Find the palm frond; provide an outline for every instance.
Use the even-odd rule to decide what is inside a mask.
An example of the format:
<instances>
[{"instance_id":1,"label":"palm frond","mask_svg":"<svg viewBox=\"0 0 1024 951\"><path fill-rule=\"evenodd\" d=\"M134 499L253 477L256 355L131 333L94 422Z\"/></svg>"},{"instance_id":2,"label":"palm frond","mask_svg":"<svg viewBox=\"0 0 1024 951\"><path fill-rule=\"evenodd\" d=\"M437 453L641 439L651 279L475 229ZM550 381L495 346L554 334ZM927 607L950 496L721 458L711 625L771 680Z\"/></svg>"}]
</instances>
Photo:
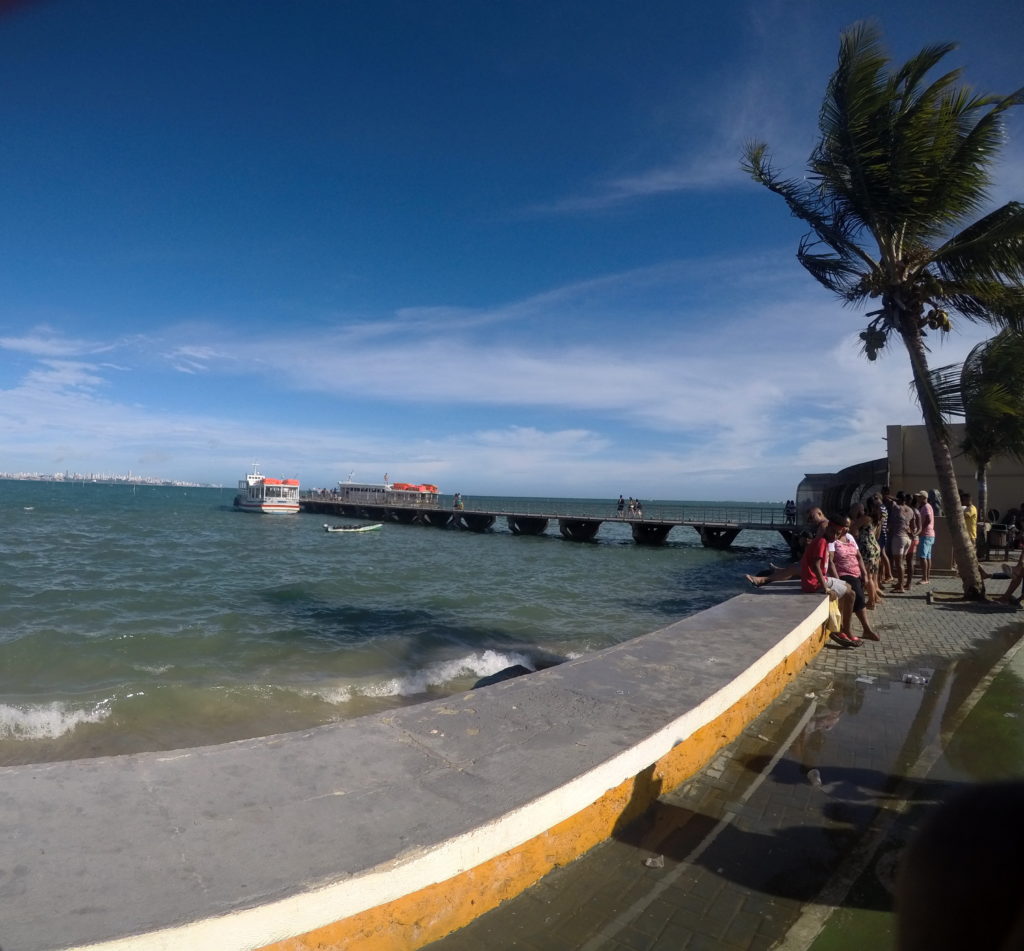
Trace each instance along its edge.
<instances>
[{"instance_id":1,"label":"palm frond","mask_svg":"<svg viewBox=\"0 0 1024 951\"><path fill-rule=\"evenodd\" d=\"M933 255L933 262L943 278L950 281L963 281L969 279L1002 282L1011 281L1019 284L1024 278L1024 204L1014 201L1006 204L986 215L946 241Z\"/></svg>"},{"instance_id":2,"label":"palm frond","mask_svg":"<svg viewBox=\"0 0 1024 951\"><path fill-rule=\"evenodd\" d=\"M929 369L930 384L936 407L942 418L948 421L951 417L964 417L965 411L961 380L962 364L957 363ZM916 389L911 383L911 393L917 398Z\"/></svg>"}]
</instances>

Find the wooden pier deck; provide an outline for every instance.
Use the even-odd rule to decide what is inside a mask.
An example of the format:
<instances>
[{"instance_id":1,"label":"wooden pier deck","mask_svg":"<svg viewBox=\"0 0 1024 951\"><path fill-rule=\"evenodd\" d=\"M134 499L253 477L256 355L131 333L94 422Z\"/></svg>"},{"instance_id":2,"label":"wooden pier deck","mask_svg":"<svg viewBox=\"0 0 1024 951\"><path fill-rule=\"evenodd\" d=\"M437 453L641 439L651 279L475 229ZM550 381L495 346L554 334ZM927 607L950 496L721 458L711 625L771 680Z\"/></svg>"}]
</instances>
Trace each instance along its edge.
<instances>
[{"instance_id":1,"label":"wooden pier deck","mask_svg":"<svg viewBox=\"0 0 1024 951\"><path fill-rule=\"evenodd\" d=\"M672 529L682 527L694 529L705 547L728 549L743 530L777 531L793 549L802 526L787 521L781 509L751 507L695 508L654 504L641 515L618 514L614 509L602 511L557 511L555 499L524 510L480 509L469 504L463 508L423 505L375 505L342 501L327 494L306 494L300 501L300 511L332 517L362 518L377 521L484 532L491 530L499 519L503 519L512 535L534 536L543 534L554 524L563 538L575 541L592 541L604 522L627 524L637 544L658 545L665 543Z\"/></svg>"}]
</instances>

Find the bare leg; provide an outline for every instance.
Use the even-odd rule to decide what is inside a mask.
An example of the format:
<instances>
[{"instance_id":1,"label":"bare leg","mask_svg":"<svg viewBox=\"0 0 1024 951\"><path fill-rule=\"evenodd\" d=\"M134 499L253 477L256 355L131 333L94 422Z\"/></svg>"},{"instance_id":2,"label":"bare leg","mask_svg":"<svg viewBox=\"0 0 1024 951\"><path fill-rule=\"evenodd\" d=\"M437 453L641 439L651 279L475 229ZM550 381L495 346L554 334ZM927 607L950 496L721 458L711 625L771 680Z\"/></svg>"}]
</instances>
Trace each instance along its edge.
<instances>
[{"instance_id":1,"label":"bare leg","mask_svg":"<svg viewBox=\"0 0 1024 951\"><path fill-rule=\"evenodd\" d=\"M745 575L746 579L755 587L759 587L773 582L785 580L790 580L799 576L799 564L795 563L789 566L785 566L777 569L766 576Z\"/></svg>"},{"instance_id":2,"label":"bare leg","mask_svg":"<svg viewBox=\"0 0 1024 951\"><path fill-rule=\"evenodd\" d=\"M842 621L842 631L848 634L851 633L851 621L852 611L855 600L855 593L850 585L845 593L839 600L839 604Z\"/></svg>"},{"instance_id":3,"label":"bare leg","mask_svg":"<svg viewBox=\"0 0 1024 951\"><path fill-rule=\"evenodd\" d=\"M874 579L871 569L866 565L867 570L864 579L864 592L866 603L866 607L870 609L874 608L876 603L876 597Z\"/></svg>"},{"instance_id":4,"label":"bare leg","mask_svg":"<svg viewBox=\"0 0 1024 951\"><path fill-rule=\"evenodd\" d=\"M893 592L900 593L906 590L904 583L905 557L901 554L894 554L891 560L894 576L894 585L892 589Z\"/></svg>"},{"instance_id":5,"label":"bare leg","mask_svg":"<svg viewBox=\"0 0 1024 951\"><path fill-rule=\"evenodd\" d=\"M1000 596L995 600L1005 603L1009 603L1014 600L1013 593L1024 578L1024 569L1019 566L1014 569L1008 589Z\"/></svg>"},{"instance_id":6,"label":"bare leg","mask_svg":"<svg viewBox=\"0 0 1024 951\"><path fill-rule=\"evenodd\" d=\"M872 629L868 620L866 610L863 608L853 613L855 613L862 627L862 635L864 639L874 641L880 641L879 635Z\"/></svg>"},{"instance_id":7,"label":"bare leg","mask_svg":"<svg viewBox=\"0 0 1024 951\"><path fill-rule=\"evenodd\" d=\"M893 579L890 560L886 550L882 547L880 555L880 564L879 573L880 581L883 585Z\"/></svg>"}]
</instances>

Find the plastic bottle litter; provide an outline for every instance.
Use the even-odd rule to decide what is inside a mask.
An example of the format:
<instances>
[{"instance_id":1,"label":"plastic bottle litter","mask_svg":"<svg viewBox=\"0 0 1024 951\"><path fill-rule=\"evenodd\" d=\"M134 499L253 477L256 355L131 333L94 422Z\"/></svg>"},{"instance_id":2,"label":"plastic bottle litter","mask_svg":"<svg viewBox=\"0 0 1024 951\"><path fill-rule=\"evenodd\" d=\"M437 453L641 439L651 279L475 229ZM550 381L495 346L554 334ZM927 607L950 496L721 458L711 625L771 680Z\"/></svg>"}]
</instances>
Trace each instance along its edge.
<instances>
[{"instance_id":1,"label":"plastic bottle litter","mask_svg":"<svg viewBox=\"0 0 1024 951\"><path fill-rule=\"evenodd\" d=\"M909 684L924 685L929 682L929 678L923 674L911 672L905 672L903 676L903 682Z\"/></svg>"},{"instance_id":2,"label":"plastic bottle litter","mask_svg":"<svg viewBox=\"0 0 1024 951\"><path fill-rule=\"evenodd\" d=\"M649 868L664 868L664 857L660 855L647 858L644 863Z\"/></svg>"},{"instance_id":3,"label":"plastic bottle litter","mask_svg":"<svg viewBox=\"0 0 1024 951\"><path fill-rule=\"evenodd\" d=\"M822 787L822 781L820 773L816 767L807 772L807 778L811 785L817 788Z\"/></svg>"}]
</instances>

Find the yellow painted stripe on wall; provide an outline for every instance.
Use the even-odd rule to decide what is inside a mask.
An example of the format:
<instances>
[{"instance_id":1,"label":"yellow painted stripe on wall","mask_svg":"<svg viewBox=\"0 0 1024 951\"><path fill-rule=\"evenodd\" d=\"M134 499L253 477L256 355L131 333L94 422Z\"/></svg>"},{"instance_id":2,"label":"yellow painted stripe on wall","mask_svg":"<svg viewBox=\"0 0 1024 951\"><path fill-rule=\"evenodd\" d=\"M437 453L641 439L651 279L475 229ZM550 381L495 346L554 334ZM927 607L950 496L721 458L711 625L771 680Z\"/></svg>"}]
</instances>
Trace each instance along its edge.
<instances>
[{"instance_id":1,"label":"yellow painted stripe on wall","mask_svg":"<svg viewBox=\"0 0 1024 951\"><path fill-rule=\"evenodd\" d=\"M611 789L583 810L523 844L444 881L315 930L265 946L262 951L414 951L464 926L533 885L556 867L567 864L642 816L656 799L690 778L728 744L781 693L785 686L820 650L828 638L822 627L772 669L754 688L712 721L697 730L644 771Z\"/></svg>"}]
</instances>

